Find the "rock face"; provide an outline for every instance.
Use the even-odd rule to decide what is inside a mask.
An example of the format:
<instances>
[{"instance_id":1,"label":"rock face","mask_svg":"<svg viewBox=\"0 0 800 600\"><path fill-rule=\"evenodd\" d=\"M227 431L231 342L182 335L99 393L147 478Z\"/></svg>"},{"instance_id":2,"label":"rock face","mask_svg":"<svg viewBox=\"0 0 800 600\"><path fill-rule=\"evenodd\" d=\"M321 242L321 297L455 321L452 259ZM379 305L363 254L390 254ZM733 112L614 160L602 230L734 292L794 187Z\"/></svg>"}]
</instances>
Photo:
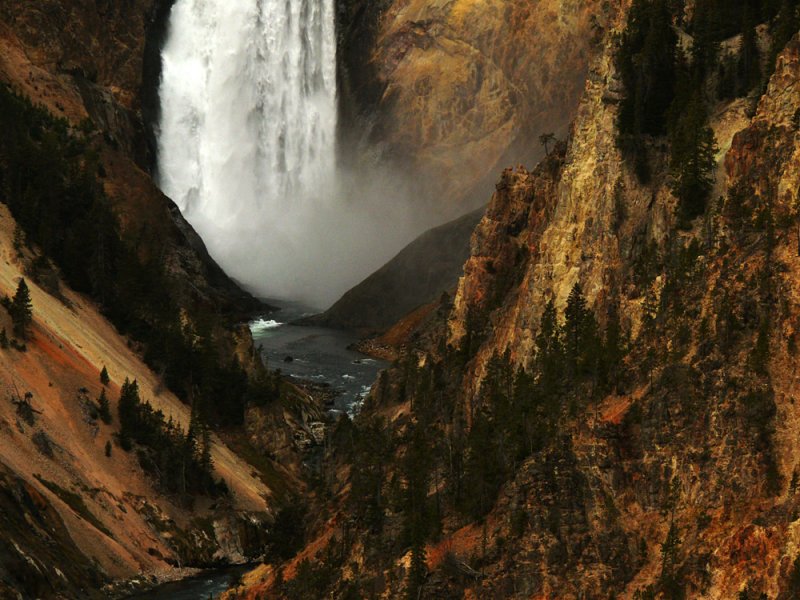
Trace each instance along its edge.
<instances>
[{"instance_id":1,"label":"rock face","mask_svg":"<svg viewBox=\"0 0 800 600\"><path fill-rule=\"evenodd\" d=\"M406 0L390 2L359 2L354 0L340 4L341 56L343 61L345 98L356 103L358 116L369 120L370 138L384 148L386 155L406 165L408 172L431 183L428 190L450 212L482 201L499 163L511 156L539 157L538 134L545 132L563 134L580 97L587 68L614 10L609 3L549 0L501 2ZM469 196L480 182L482 186L476 196Z\"/></svg>"},{"instance_id":2,"label":"rock face","mask_svg":"<svg viewBox=\"0 0 800 600\"><path fill-rule=\"evenodd\" d=\"M28 278L33 308L33 325L25 352L6 347L0 351L0 386L4 390L0 410L0 501L3 518L0 534L0 594L12 589L23 597L110 597L100 588L113 581L143 575L167 574L175 565L204 565L253 559L261 553L254 523L268 523L272 490L219 439L213 439L212 458L217 477L224 478L233 494L215 506L203 499L191 510L159 491L139 466L135 452L124 452L116 443L119 426L117 401L124 378L136 379L145 399L184 428L190 423L190 409L170 392L91 302L60 284L58 295L52 295ZM0 211L0 290L3 296L12 295L25 265L12 243L15 224L4 205ZM112 423L104 423L98 418L96 404L102 388L110 403ZM0 316L0 328L12 332L12 322L5 309ZM111 377L108 386L101 385L99 374L104 366ZM23 410L19 402L25 398L32 410Z\"/></svg>"},{"instance_id":3,"label":"rock face","mask_svg":"<svg viewBox=\"0 0 800 600\"><path fill-rule=\"evenodd\" d=\"M719 147L716 193L728 195L715 209L704 238L714 240L686 274L667 269L646 286L636 280L636 264L651 243L669 260L676 260L675 202L657 165L653 185L640 185L617 150L615 123L618 85L608 56L594 64L567 146L529 173L526 169L506 170L485 216L476 229L449 323L449 343L460 344L475 314L487 320L486 338L466 371L465 399L476 398L491 355L505 354L518 366L529 367L535 355L539 321L548 299L562 311L573 284L580 283L601 322L613 295L630 337L634 361L644 362L649 351L659 356L667 339L666 363L653 375L561 425L564 447L533 457L515 476L493 511L496 537L505 539L516 534L501 521L522 507L530 519L512 557L498 551L483 589L506 584L510 597L556 593L561 597L594 597L613 589L627 597L659 581L658 548L667 536L670 520L657 515L669 505L684 544L680 559L689 595L729 598L746 589L773 597L790 597L788 578L796 559L796 514L784 519L796 507L796 385L792 376L796 359L785 347L797 317L797 236L794 227L800 181L797 115L800 108L800 39L794 38L779 57L776 70L751 119L744 117L737 101L722 107L712 121ZM754 313L774 297L752 282L776 260L779 307L773 313L769 368L760 376L749 367L755 343ZM658 304L669 285L679 285L684 306L676 320L657 321L660 341L647 332L653 297ZM765 231L751 222L767 211L784 226L775 235L774 250L764 250ZM672 346L686 318L692 341L687 350ZM731 334L726 305L731 297L742 329ZM556 528L543 524L554 511L563 519ZM701 235L697 229L677 238L682 245ZM747 221L727 220L719 215L744 214ZM734 202L745 202L745 213L735 213ZM582 534L596 541L583 546Z\"/></svg>"},{"instance_id":4,"label":"rock face","mask_svg":"<svg viewBox=\"0 0 800 600\"><path fill-rule=\"evenodd\" d=\"M105 129L132 155L142 133L138 115L141 105L140 93L148 29L161 1L157 0L142 0L126 3L47 0L43 2L9 0L0 3L0 19L4 25L2 37L7 63L2 77L20 88L31 98L44 104L56 115L61 114L75 120L89 116Z\"/></svg>"},{"instance_id":5,"label":"rock face","mask_svg":"<svg viewBox=\"0 0 800 600\"><path fill-rule=\"evenodd\" d=\"M517 281L513 294L499 293L505 306L489 315L493 323L493 338L477 363L484 363L495 350L508 348L520 361L532 357L536 327L544 305L551 297L562 310L574 282L580 281L591 303L602 291L615 287L614 274L620 265L620 254L653 239L663 241L666 220L670 219L672 198L665 187L654 191L642 187L624 164L616 144L616 104L608 92L618 87L609 52L592 65L568 143L553 154L564 153L563 158L551 157L531 175L524 169L505 173L485 217L473 236L472 253L459 286L451 326L450 343L457 343L463 334L463 325L470 310L485 311L485 287L494 285L494 277L487 279L485 264L488 259L497 264L494 269L515 269ZM515 257L507 251L498 255L498 247L513 244L526 254L524 261L514 263ZM628 218L615 226L615 211L623 210ZM513 223L511 232L505 228Z\"/></svg>"},{"instance_id":6,"label":"rock face","mask_svg":"<svg viewBox=\"0 0 800 600\"><path fill-rule=\"evenodd\" d=\"M363 160L356 149L368 145L414 182L420 196L432 198L431 205L419 207L450 218L484 202L500 163L521 157L538 158L543 152L537 137L545 131L563 135L576 110L589 63L598 50L604 31L617 11L610 4L593 1L580 3L548 0L533 2L433 2L429 0L368 2L358 0L341 0L337 6L342 159ZM435 295L453 285L456 253L432 252L447 246L458 248L458 259L468 239L465 217L450 229L442 227L425 234L379 271L352 290L323 315L320 321L336 326L383 330L416 306L433 300Z\"/></svg>"}]
</instances>

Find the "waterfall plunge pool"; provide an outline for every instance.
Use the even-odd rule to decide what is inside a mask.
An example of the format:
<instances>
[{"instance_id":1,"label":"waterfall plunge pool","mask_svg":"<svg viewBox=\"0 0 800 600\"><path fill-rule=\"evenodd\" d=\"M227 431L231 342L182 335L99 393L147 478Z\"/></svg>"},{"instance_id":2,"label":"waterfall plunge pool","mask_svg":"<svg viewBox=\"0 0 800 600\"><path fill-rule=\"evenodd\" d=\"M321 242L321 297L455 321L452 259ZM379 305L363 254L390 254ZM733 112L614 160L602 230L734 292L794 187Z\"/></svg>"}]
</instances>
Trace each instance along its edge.
<instances>
[{"instance_id":1,"label":"waterfall plunge pool","mask_svg":"<svg viewBox=\"0 0 800 600\"><path fill-rule=\"evenodd\" d=\"M348 348L360 339L352 332L321 327L293 325L294 321L319 312L297 302L268 299L267 304L281 307L279 311L252 321L250 327L256 347L262 347L262 355L270 369L280 369L282 373L294 379L329 386L335 394L333 410L354 415L359 411L364 398L377 378L379 372L389 366L387 362L372 358Z\"/></svg>"}]
</instances>

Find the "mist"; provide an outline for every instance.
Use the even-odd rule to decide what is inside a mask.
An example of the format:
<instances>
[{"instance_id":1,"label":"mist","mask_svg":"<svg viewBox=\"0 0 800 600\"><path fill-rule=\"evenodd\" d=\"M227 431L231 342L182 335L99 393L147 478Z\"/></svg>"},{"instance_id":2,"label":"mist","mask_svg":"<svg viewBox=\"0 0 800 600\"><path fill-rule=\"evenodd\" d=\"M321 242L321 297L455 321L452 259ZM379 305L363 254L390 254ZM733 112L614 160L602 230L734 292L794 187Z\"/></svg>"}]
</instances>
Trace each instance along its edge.
<instances>
[{"instance_id":1,"label":"mist","mask_svg":"<svg viewBox=\"0 0 800 600\"><path fill-rule=\"evenodd\" d=\"M433 217L411 192L412 185L388 171L365 169L352 172L337 171L333 177L319 182L319 195L289 198L275 210L245 211L223 223L206 218L202 213L190 214L191 222L203 238L211 254L227 273L256 295L271 299L297 300L310 307L322 311L336 301L348 290L384 264L428 226Z\"/></svg>"},{"instance_id":2,"label":"mist","mask_svg":"<svg viewBox=\"0 0 800 600\"><path fill-rule=\"evenodd\" d=\"M264 297L298 300L317 308L325 308L396 253L431 221L406 182L385 168L368 165L345 172L337 163L337 108L334 0L178 0L172 10L167 38L162 53L161 120L158 126L158 183L202 237L215 260L245 287Z\"/></svg>"}]
</instances>

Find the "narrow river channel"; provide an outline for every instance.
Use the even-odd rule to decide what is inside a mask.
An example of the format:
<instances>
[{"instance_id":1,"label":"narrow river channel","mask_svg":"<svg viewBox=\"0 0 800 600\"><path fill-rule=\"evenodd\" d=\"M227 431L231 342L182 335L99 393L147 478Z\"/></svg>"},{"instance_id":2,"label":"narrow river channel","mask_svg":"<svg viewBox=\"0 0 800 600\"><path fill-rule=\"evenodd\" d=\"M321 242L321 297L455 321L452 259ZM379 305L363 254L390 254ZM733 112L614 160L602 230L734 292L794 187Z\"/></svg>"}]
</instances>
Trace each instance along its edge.
<instances>
[{"instance_id":1,"label":"narrow river channel","mask_svg":"<svg viewBox=\"0 0 800 600\"><path fill-rule=\"evenodd\" d=\"M236 582L250 567L239 566L222 569L207 571L191 577L178 581L163 584L149 591L130 596L128 600L216 600Z\"/></svg>"}]
</instances>

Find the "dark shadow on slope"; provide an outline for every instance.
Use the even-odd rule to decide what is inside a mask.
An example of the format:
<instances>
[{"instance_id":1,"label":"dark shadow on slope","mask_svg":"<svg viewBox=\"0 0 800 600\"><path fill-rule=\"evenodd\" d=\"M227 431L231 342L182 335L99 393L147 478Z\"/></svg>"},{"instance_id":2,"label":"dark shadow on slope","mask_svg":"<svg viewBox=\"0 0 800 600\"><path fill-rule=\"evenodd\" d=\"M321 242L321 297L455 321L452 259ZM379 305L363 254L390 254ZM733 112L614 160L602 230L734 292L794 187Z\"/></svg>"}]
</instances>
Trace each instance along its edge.
<instances>
[{"instance_id":1,"label":"dark shadow on slope","mask_svg":"<svg viewBox=\"0 0 800 600\"><path fill-rule=\"evenodd\" d=\"M484 206L453 221L427 231L418 237L381 268L349 291L329 309L322 314L302 320L301 324L353 329L371 333L385 330L414 309L433 300L444 291L451 290L457 283L469 254L469 244L472 233L485 212Z\"/></svg>"}]
</instances>

